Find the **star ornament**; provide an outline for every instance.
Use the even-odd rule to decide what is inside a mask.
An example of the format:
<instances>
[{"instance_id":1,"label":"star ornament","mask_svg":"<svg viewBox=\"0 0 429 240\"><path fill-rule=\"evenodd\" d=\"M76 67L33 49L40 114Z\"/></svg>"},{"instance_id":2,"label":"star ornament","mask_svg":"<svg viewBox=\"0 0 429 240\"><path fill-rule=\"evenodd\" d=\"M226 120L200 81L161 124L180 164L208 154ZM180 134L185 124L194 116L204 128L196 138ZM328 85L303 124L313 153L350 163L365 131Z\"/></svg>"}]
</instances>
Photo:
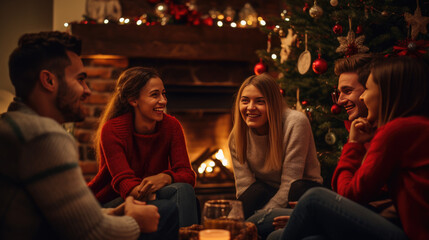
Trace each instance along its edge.
<instances>
[{"instance_id":1,"label":"star ornament","mask_svg":"<svg viewBox=\"0 0 429 240\"><path fill-rule=\"evenodd\" d=\"M427 28L426 26L429 22L429 17L423 16L422 16L420 7L417 7L414 13L414 16L409 13L404 13L404 17L406 22L410 25L411 25L411 40L415 40L419 33L426 34L427 34Z\"/></svg>"},{"instance_id":2,"label":"star ornament","mask_svg":"<svg viewBox=\"0 0 429 240\"><path fill-rule=\"evenodd\" d=\"M347 35L347 37L337 37L338 41L339 41L340 45L336 50L337 53L341 53L345 54L346 58L357 53L364 53L370 50L369 49L369 48L363 45L364 39L365 41L365 37L366 36L362 35L356 38L354 33L353 31L349 31Z\"/></svg>"}]
</instances>

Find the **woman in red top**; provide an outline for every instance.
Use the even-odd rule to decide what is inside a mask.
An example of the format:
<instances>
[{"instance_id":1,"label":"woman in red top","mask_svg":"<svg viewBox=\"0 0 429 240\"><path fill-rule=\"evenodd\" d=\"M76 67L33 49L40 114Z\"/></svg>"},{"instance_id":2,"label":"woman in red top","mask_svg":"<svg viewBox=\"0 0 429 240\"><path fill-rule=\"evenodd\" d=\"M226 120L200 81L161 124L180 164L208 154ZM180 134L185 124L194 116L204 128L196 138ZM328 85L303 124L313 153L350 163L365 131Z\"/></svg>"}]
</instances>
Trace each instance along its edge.
<instances>
[{"instance_id":1,"label":"woman in red top","mask_svg":"<svg viewBox=\"0 0 429 240\"><path fill-rule=\"evenodd\" d=\"M339 194L323 189L309 190L299 201L282 235L282 239L301 239L310 235L332 239L429 239L429 84L429 66L421 60L408 57L393 57L376 62L371 69L371 73L366 84L366 89L360 98L368 108L368 118L359 118L353 121L348 142L344 148L332 180L334 188ZM383 186L387 186L390 196L394 203L402 224L402 229L375 213L361 206L376 198ZM371 141L367 152L363 143Z\"/></svg>"},{"instance_id":2,"label":"woman in red top","mask_svg":"<svg viewBox=\"0 0 429 240\"><path fill-rule=\"evenodd\" d=\"M187 226L198 223L196 199L193 187L195 183L196 176L191 167L182 128L177 119L164 113L167 102L164 85L157 72L153 69L141 67L133 67L123 72L119 78L113 95L102 116L95 140L95 147L99 164L99 172L89 184L98 201L108 207L118 205L129 195L144 201L163 199L173 200L177 203L179 210L179 226Z\"/></svg>"}]
</instances>

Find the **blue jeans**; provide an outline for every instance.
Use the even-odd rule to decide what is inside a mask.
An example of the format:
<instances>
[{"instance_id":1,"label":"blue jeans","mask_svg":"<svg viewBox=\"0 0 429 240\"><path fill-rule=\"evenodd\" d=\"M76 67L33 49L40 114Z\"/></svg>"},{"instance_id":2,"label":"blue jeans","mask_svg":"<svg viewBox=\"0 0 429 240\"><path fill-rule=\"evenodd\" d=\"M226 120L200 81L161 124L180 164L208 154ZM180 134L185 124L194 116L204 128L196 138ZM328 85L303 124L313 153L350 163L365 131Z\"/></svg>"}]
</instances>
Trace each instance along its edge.
<instances>
[{"instance_id":1,"label":"blue jeans","mask_svg":"<svg viewBox=\"0 0 429 240\"><path fill-rule=\"evenodd\" d=\"M179 221L179 226L182 227L190 226L193 224L198 224L197 200L195 194L193 187L187 183L173 183L162 188L156 192L156 199L158 200L148 202L150 204L157 201L162 199L171 201L175 203L178 209ZM124 200L120 197L119 197L103 205L106 208L111 207L115 207L124 202Z\"/></svg>"},{"instance_id":2,"label":"blue jeans","mask_svg":"<svg viewBox=\"0 0 429 240\"><path fill-rule=\"evenodd\" d=\"M261 238L261 240L262 240L266 239L269 234L275 230L272 223L274 218L280 216L290 216L293 210L294 209L286 208L273 208L275 209L271 209L259 210L254 214L246 220L246 221L254 223L256 225L258 234Z\"/></svg>"},{"instance_id":3,"label":"blue jeans","mask_svg":"<svg viewBox=\"0 0 429 240\"><path fill-rule=\"evenodd\" d=\"M197 201L195 194L194 189L190 184L186 183L174 183L164 187L157 191L157 199L166 199L175 202L178 208L179 214L179 226L182 227L190 226L193 224L198 224L198 220Z\"/></svg>"},{"instance_id":4,"label":"blue jeans","mask_svg":"<svg viewBox=\"0 0 429 240\"><path fill-rule=\"evenodd\" d=\"M281 239L293 240L296 239L389 239L407 239L407 237L402 229L390 222L384 218L361 205L341 196L330 190L317 187L309 190L300 198L281 236ZM279 232L274 232L273 236Z\"/></svg>"}]
</instances>

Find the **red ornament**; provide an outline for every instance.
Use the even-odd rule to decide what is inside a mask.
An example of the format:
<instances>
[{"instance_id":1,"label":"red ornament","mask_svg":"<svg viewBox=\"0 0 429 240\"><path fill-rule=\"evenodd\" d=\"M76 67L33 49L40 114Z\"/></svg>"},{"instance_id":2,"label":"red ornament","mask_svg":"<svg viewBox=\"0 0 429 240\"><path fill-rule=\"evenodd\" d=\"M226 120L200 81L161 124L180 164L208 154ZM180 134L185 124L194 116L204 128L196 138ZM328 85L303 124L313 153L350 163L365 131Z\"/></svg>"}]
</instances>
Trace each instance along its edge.
<instances>
[{"instance_id":1,"label":"red ornament","mask_svg":"<svg viewBox=\"0 0 429 240\"><path fill-rule=\"evenodd\" d=\"M322 59L320 54L319 54L317 59L313 62L312 67L313 71L317 74L322 74L326 72L327 68L327 62L323 59Z\"/></svg>"},{"instance_id":2,"label":"red ornament","mask_svg":"<svg viewBox=\"0 0 429 240\"><path fill-rule=\"evenodd\" d=\"M364 31L363 30L362 26L358 25L356 29L356 34L360 34Z\"/></svg>"},{"instance_id":3,"label":"red ornament","mask_svg":"<svg viewBox=\"0 0 429 240\"><path fill-rule=\"evenodd\" d=\"M338 35L341 35L343 32L343 28L340 24L336 24L333 28L333 32Z\"/></svg>"},{"instance_id":4,"label":"red ornament","mask_svg":"<svg viewBox=\"0 0 429 240\"><path fill-rule=\"evenodd\" d=\"M304 100L300 103L305 106L306 105L309 103L305 100Z\"/></svg>"},{"instance_id":5,"label":"red ornament","mask_svg":"<svg viewBox=\"0 0 429 240\"><path fill-rule=\"evenodd\" d=\"M202 18L202 21L203 25L209 26L213 26L213 19L209 16L204 16L206 17Z\"/></svg>"},{"instance_id":6,"label":"red ornament","mask_svg":"<svg viewBox=\"0 0 429 240\"><path fill-rule=\"evenodd\" d=\"M260 62L255 65L254 69L254 73L257 75L259 75L265 72L266 72L267 68L265 64L262 61L262 59L260 59Z\"/></svg>"},{"instance_id":7,"label":"red ornament","mask_svg":"<svg viewBox=\"0 0 429 240\"><path fill-rule=\"evenodd\" d=\"M305 3L305 4L303 8L303 12L305 12L310 8L308 3Z\"/></svg>"},{"instance_id":8,"label":"red ornament","mask_svg":"<svg viewBox=\"0 0 429 240\"><path fill-rule=\"evenodd\" d=\"M331 113L335 114L339 114L341 111L341 107L337 104L333 104L335 105L332 105L331 109Z\"/></svg>"}]
</instances>

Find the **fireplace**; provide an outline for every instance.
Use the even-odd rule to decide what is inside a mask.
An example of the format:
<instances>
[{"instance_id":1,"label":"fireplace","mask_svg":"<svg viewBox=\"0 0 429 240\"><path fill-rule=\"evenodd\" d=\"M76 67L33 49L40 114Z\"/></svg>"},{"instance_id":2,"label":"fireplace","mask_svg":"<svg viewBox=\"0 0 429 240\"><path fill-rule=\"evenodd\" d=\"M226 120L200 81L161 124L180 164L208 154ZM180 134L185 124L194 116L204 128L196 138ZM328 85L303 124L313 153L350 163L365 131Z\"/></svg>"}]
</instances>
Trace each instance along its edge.
<instances>
[{"instance_id":1,"label":"fireplace","mask_svg":"<svg viewBox=\"0 0 429 240\"><path fill-rule=\"evenodd\" d=\"M235 94L242 81L253 73L253 67L258 61L255 50L266 47L265 36L256 29L235 29L199 28L188 26L154 26L150 27L90 25L74 24L71 29L73 34L81 38L83 42L83 59L88 76L88 83L93 92L86 105L89 116L84 122L75 125L74 134L79 143L81 166L87 180L91 179L97 171L91 139L97 126L98 119L114 88L116 79L124 69L134 66L145 66L157 69L165 83L168 101L167 112L177 118L183 127L191 163L198 176L197 181L196 192L202 202L208 199L233 198L235 193L232 165L227 146L227 140L232 127L232 108ZM181 31L180 38L163 35L173 31Z\"/></svg>"}]
</instances>

